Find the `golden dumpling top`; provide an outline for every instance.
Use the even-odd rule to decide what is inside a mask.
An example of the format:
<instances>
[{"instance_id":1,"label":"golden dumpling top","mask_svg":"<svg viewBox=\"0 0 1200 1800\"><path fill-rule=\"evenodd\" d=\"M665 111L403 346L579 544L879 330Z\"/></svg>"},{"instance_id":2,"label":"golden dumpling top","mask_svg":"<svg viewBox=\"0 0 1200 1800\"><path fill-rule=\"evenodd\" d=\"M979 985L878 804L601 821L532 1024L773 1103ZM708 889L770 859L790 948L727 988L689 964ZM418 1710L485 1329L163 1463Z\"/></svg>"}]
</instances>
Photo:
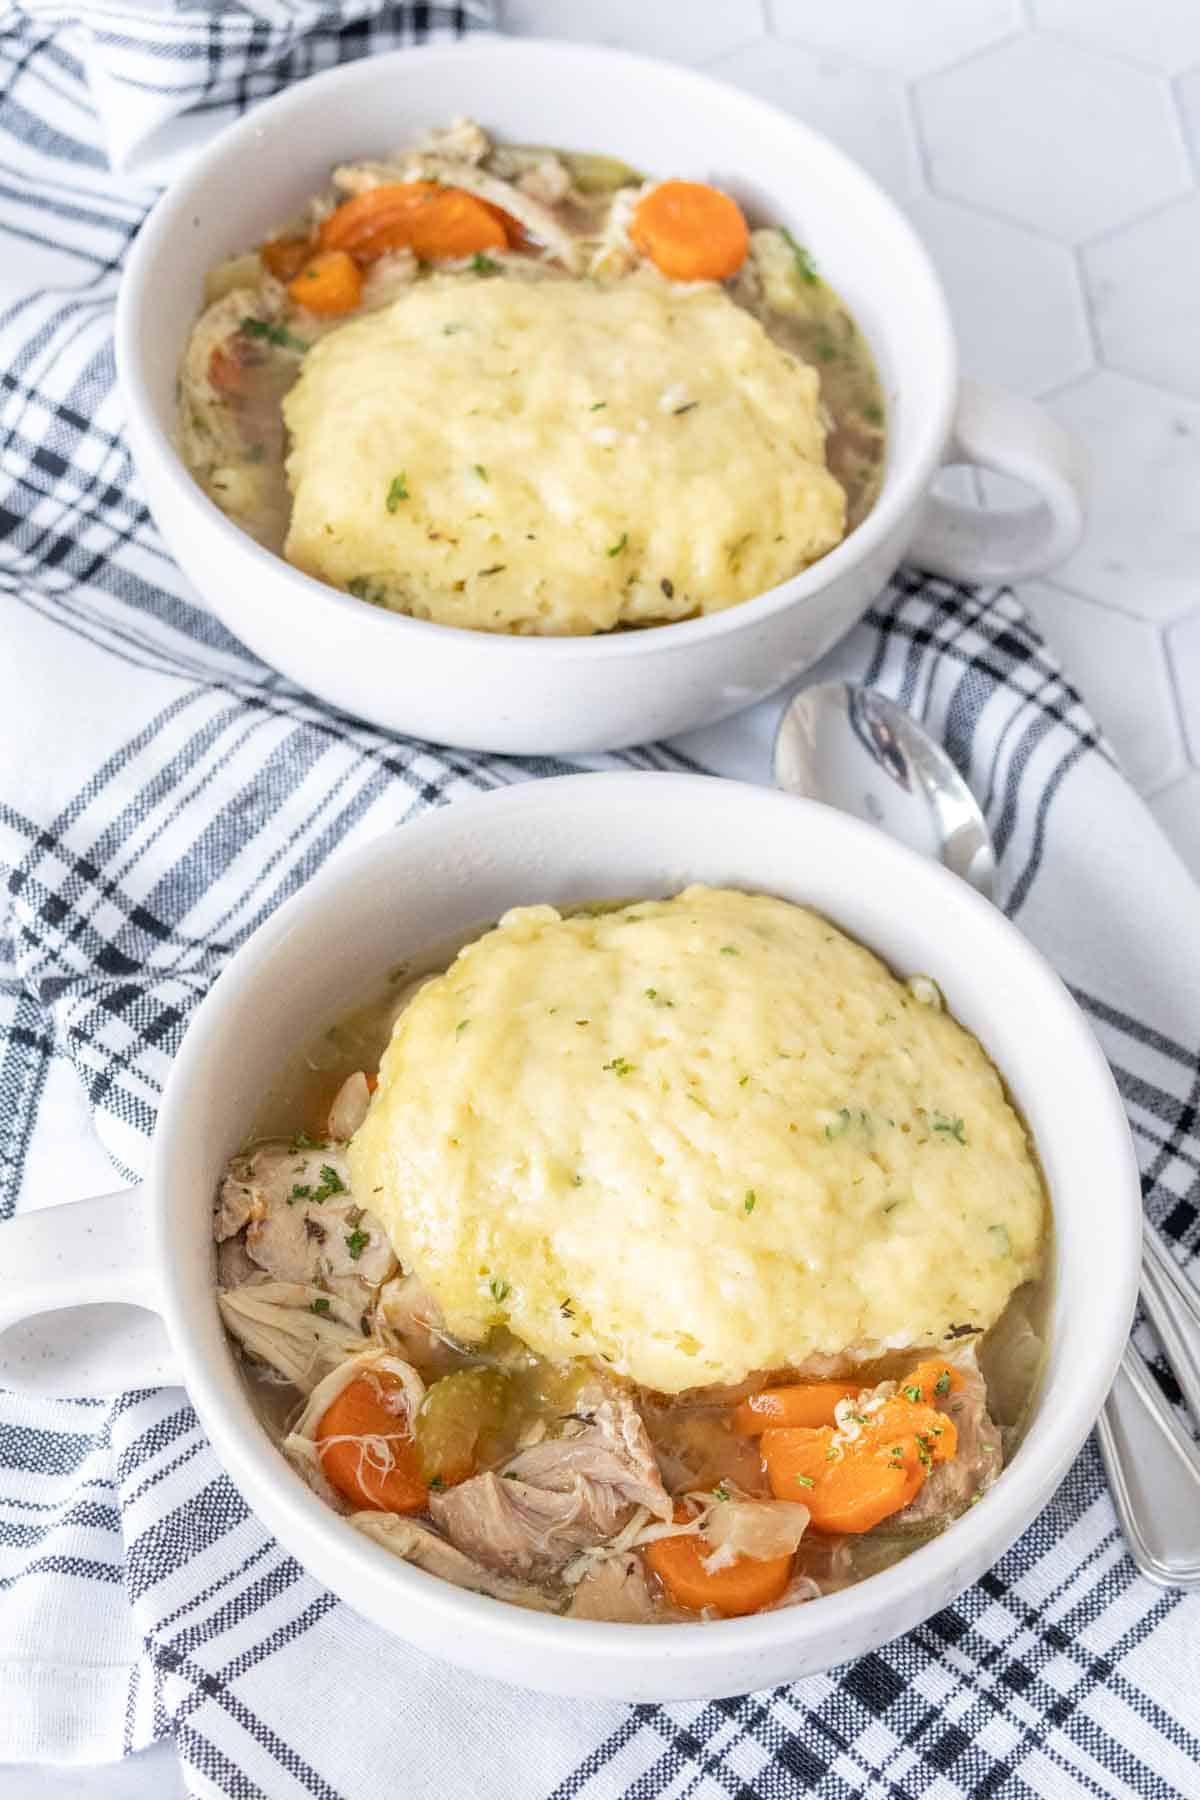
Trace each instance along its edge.
<instances>
[{"instance_id":1,"label":"golden dumpling top","mask_svg":"<svg viewBox=\"0 0 1200 1800\"><path fill-rule=\"evenodd\" d=\"M774 586L835 546L845 531L845 495L827 468L817 373L774 344L761 325L716 286L679 287L648 276L604 285L571 280L457 276L423 280L390 305L333 330L310 350L283 407L292 445L287 467L294 503L285 554L298 567L370 601L425 619L484 631L578 635L720 610Z\"/></svg>"},{"instance_id":2,"label":"golden dumpling top","mask_svg":"<svg viewBox=\"0 0 1200 1800\"><path fill-rule=\"evenodd\" d=\"M436 1296L452 1334L475 1341L501 1321L543 1357L598 1356L633 1380L667 1393L828 1356L940 1341L954 1325L990 1326L1016 1286L1039 1272L1046 1215L1044 1190L1025 1130L980 1044L939 1007L921 1003L877 958L811 910L763 896L694 886L674 898L563 918L549 905L517 908L418 992L396 1023L369 1114L349 1149L353 1184L389 1230L398 1256Z\"/></svg>"}]
</instances>

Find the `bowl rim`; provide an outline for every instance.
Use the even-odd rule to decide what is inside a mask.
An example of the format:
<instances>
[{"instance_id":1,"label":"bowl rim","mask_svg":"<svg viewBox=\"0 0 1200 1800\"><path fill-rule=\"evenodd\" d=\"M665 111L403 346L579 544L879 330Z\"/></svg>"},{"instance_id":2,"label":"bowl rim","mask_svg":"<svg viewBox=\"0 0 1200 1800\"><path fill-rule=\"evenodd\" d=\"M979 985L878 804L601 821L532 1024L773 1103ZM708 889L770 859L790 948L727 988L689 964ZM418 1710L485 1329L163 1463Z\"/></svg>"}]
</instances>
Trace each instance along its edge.
<instances>
[{"instance_id":1,"label":"bowl rim","mask_svg":"<svg viewBox=\"0 0 1200 1800\"><path fill-rule=\"evenodd\" d=\"M166 1315L189 1395L223 1462L268 1525L311 1572L341 1593L386 1590L396 1597L392 1621L354 1597L346 1602L398 1637L406 1597L435 1619L451 1661L456 1634L475 1631L516 1651L556 1648L565 1659L579 1652L625 1668L644 1664L647 1653L719 1679L732 1662L788 1649L818 1654L824 1640L850 1643L870 1620L890 1614L909 1630L914 1597L951 1583L955 1596L1002 1556L1058 1488L1099 1413L1132 1325L1140 1260L1141 1196L1131 1133L1114 1079L1090 1026L1060 977L1005 916L958 878L870 826L818 803L726 778L654 771L577 773L525 782L456 801L334 857L252 934L219 977L193 1018L169 1076L154 1141L150 1176ZM583 782L611 818L626 799L645 802L651 781L663 808L687 788L711 794L716 781L734 806L754 807L794 831L806 816L814 832L840 838L853 856L879 864L879 891L893 896L907 888L914 904L951 907L969 924L973 952L987 964L989 945L1042 989L1039 1029L1054 1024L1068 1049L1073 1107L1085 1096L1094 1103L1089 1135L1128 1203L1107 1237L1119 1234L1104 1319L1089 1362L1046 1379L1022 1445L982 1503L890 1568L809 1605L719 1621L719 1629L697 1630L693 1622L657 1625L650 1641L643 1626L539 1614L461 1588L404 1562L353 1530L291 1471L244 1398L238 1399L227 1382L241 1382L231 1362L225 1379L200 1361L192 1343L197 1305L221 1329L212 1280L205 1301L187 1303L179 1252L172 1249L168 1221L171 1145L193 1081L229 1011L244 1008L264 967L281 952L300 914L327 906L340 890L421 856L425 844L488 813L497 824L527 808L569 805Z\"/></svg>"},{"instance_id":2,"label":"bowl rim","mask_svg":"<svg viewBox=\"0 0 1200 1800\"><path fill-rule=\"evenodd\" d=\"M215 136L159 198L134 241L119 286L115 324L116 367L130 422L180 505L198 531L216 536L213 552L243 560L247 575L287 581L308 604L340 611L347 620L424 637L428 644L499 658L520 644L518 654L533 661L609 660L685 649L754 626L820 592L871 556L919 504L940 463L950 432L958 388L958 356L948 303L931 257L903 211L857 161L801 119L707 72L617 48L542 38L507 39L482 36L388 51L313 74L254 106ZM524 59L546 55L562 63L564 80L586 80L598 63L617 74L635 67L666 88L690 91L699 118L706 102L744 110L750 134L755 115L785 129L804 147L816 147L845 184L864 192L890 215L889 223L923 278L931 326L940 346L941 377L920 395L920 434L903 468L893 472L890 451L886 488L864 520L816 563L757 595L705 616L626 631L562 637L483 632L374 608L308 575L260 544L224 515L190 475L171 437L158 421L143 372L141 315L153 289L155 264L166 256L194 198L228 156L252 154L264 123L287 118L317 98L332 101L340 91L408 75L418 84L423 66Z\"/></svg>"}]
</instances>

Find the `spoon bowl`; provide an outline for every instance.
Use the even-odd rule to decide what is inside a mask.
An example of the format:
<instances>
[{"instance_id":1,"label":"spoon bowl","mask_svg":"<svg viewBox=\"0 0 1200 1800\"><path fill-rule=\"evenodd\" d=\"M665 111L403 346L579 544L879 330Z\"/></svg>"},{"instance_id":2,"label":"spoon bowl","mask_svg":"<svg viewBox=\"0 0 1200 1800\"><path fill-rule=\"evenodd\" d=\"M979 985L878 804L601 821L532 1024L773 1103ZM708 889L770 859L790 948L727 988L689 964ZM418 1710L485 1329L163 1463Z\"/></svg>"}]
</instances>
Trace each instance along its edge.
<instances>
[{"instance_id":1,"label":"spoon bowl","mask_svg":"<svg viewBox=\"0 0 1200 1800\"><path fill-rule=\"evenodd\" d=\"M994 898L995 860L989 831L973 793L943 748L905 711L880 693L852 683L828 682L805 688L791 700L780 721L774 747L775 783L787 792L824 802L872 824L966 880L987 899Z\"/></svg>"}]
</instances>

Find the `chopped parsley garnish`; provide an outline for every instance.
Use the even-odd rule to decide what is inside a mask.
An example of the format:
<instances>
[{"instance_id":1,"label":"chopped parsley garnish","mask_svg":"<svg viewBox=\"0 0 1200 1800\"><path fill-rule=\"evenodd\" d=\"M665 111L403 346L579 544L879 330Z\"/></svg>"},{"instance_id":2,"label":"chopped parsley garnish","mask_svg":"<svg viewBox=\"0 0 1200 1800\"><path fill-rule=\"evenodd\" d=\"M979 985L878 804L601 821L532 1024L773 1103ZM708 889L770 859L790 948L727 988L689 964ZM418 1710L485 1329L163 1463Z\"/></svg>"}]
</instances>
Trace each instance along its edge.
<instances>
[{"instance_id":1,"label":"chopped parsley garnish","mask_svg":"<svg viewBox=\"0 0 1200 1800\"><path fill-rule=\"evenodd\" d=\"M949 1369L944 1369L934 1384L934 1393L940 1396L947 1394L951 1388L951 1375Z\"/></svg>"},{"instance_id":2,"label":"chopped parsley garnish","mask_svg":"<svg viewBox=\"0 0 1200 1800\"><path fill-rule=\"evenodd\" d=\"M806 284L815 285L820 279L810 253L798 243L791 233L786 228L782 228L781 234L792 251L795 268L800 277Z\"/></svg>"},{"instance_id":3,"label":"chopped parsley garnish","mask_svg":"<svg viewBox=\"0 0 1200 1800\"><path fill-rule=\"evenodd\" d=\"M833 1461L839 1459L840 1452L832 1445L825 1451L825 1460Z\"/></svg>"},{"instance_id":4,"label":"chopped parsley garnish","mask_svg":"<svg viewBox=\"0 0 1200 1800\"><path fill-rule=\"evenodd\" d=\"M292 1187L291 1192L287 1199L287 1204L292 1205L298 1200L306 1200L312 1195L311 1185L295 1183Z\"/></svg>"},{"instance_id":5,"label":"chopped parsley garnish","mask_svg":"<svg viewBox=\"0 0 1200 1800\"><path fill-rule=\"evenodd\" d=\"M746 1191L743 1204L743 1211L748 1215L754 1211L756 1204L756 1195L754 1189L750 1189Z\"/></svg>"},{"instance_id":6,"label":"chopped parsley garnish","mask_svg":"<svg viewBox=\"0 0 1200 1800\"><path fill-rule=\"evenodd\" d=\"M265 340L276 346L288 348L304 354L310 346L308 342L297 337L284 327L251 317L244 317L240 324L240 331L244 336Z\"/></svg>"},{"instance_id":7,"label":"chopped parsley garnish","mask_svg":"<svg viewBox=\"0 0 1200 1800\"><path fill-rule=\"evenodd\" d=\"M473 467L474 473L485 483L489 481L488 473L485 466L477 463Z\"/></svg>"},{"instance_id":8,"label":"chopped parsley garnish","mask_svg":"<svg viewBox=\"0 0 1200 1800\"><path fill-rule=\"evenodd\" d=\"M863 415L868 423L879 426L884 423L884 414L883 409L878 403L870 402L863 409Z\"/></svg>"},{"instance_id":9,"label":"chopped parsley garnish","mask_svg":"<svg viewBox=\"0 0 1200 1800\"><path fill-rule=\"evenodd\" d=\"M719 953L724 956L735 956L740 955L740 951L736 946L727 944L720 947Z\"/></svg>"},{"instance_id":10,"label":"chopped parsley garnish","mask_svg":"<svg viewBox=\"0 0 1200 1800\"><path fill-rule=\"evenodd\" d=\"M591 404L589 410L593 412L603 409L607 406L607 402L602 401Z\"/></svg>"},{"instance_id":11,"label":"chopped parsley garnish","mask_svg":"<svg viewBox=\"0 0 1200 1800\"><path fill-rule=\"evenodd\" d=\"M797 1474L795 1477L797 1484L803 1487L810 1488L814 1487L815 1483L812 1477L802 1474Z\"/></svg>"},{"instance_id":12,"label":"chopped parsley garnish","mask_svg":"<svg viewBox=\"0 0 1200 1800\"><path fill-rule=\"evenodd\" d=\"M494 1301L498 1304L502 1303L511 1292L511 1286L507 1281L494 1276L489 1282L489 1291Z\"/></svg>"},{"instance_id":13,"label":"chopped parsley garnish","mask_svg":"<svg viewBox=\"0 0 1200 1800\"><path fill-rule=\"evenodd\" d=\"M346 1248L352 1260L357 1261L370 1241L370 1234L362 1231L357 1225L352 1232L345 1237Z\"/></svg>"},{"instance_id":14,"label":"chopped parsley garnish","mask_svg":"<svg viewBox=\"0 0 1200 1800\"><path fill-rule=\"evenodd\" d=\"M961 1144L966 1145L966 1140L964 1122L961 1117L951 1117L936 1111L931 1117L931 1124L934 1131Z\"/></svg>"},{"instance_id":15,"label":"chopped parsley garnish","mask_svg":"<svg viewBox=\"0 0 1200 1800\"><path fill-rule=\"evenodd\" d=\"M923 1467L927 1470L932 1468L933 1460L927 1439L918 1433L916 1439L918 1458Z\"/></svg>"},{"instance_id":16,"label":"chopped parsley garnish","mask_svg":"<svg viewBox=\"0 0 1200 1800\"><path fill-rule=\"evenodd\" d=\"M674 1002L660 993L657 989L650 987L644 990L645 997L659 1007L673 1008Z\"/></svg>"},{"instance_id":17,"label":"chopped parsley garnish","mask_svg":"<svg viewBox=\"0 0 1200 1800\"><path fill-rule=\"evenodd\" d=\"M458 1022L455 1028L455 1034L456 1038L461 1036L464 1031L469 1027L471 1020L467 1018Z\"/></svg>"},{"instance_id":18,"label":"chopped parsley garnish","mask_svg":"<svg viewBox=\"0 0 1200 1800\"><path fill-rule=\"evenodd\" d=\"M575 1187L579 1187L583 1185L583 1176L577 1172L573 1177L572 1184Z\"/></svg>"},{"instance_id":19,"label":"chopped parsley garnish","mask_svg":"<svg viewBox=\"0 0 1200 1800\"><path fill-rule=\"evenodd\" d=\"M626 549L628 541L628 536L627 532L623 532L619 540L613 545L606 550L606 555L610 558L614 558L619 555Z\"/></svg>"},{"instance_id":20,"label":"chopped parsley garnish","mask_svg":"<svg viewBox=\"0 0 1200 1800\"><path fill-rule=\"evenodd\" d=\"M444 1487L444 1482L442 1477L435 1475L428 1484L430 1491L442 1491Z\"/></svg>"},{"instance_id":21,"label":"chopped parsley garnish","mask_svg":"<svg viewBox=\"0 0 1200 1800\"><path fill-rule=\"evenodd\" d=\"M320 1204L333 1195L342 1194L348 1191L338 1172L329 1165L322 1165L320 1170L321 1180L320 1185L310 1190L306 1185L301 1192L300 1188L293 1187L293 1194L300 1198L310 1199L315 1203Z\"/></svg>"},{"instance_id":22,"label":"chopped parsley garnish","mask_svg":"<svg viewBox=\"0 0 1200 1800\"><path fill-rule=\"evenodd\" d=\"M602 1066L604 1070L614 1072L619 1078L635 1071L635 1066L629 1062L622 1056L618 1056Z\"/></svg>"},{"instance_id":23,"label":"chopped parsley garnish","mask_svg":"<svg viewBox=\"0 0 1200 1800\"><path fill-rule=\"evenodd\" d=\"M386 510L390 513L395 513L399 505L410 498L406 482L406 475L403 471L392 479L385 500Z\"/></svg>"},{"instance_id":24,"label":"chopped parsley garnish","mask_svg":"<svg viewBox=\"0 0 1200 1800\"><path fill-rule=\"evenodd\" d=\"M490 275L499 271L500 265L497 261L480 252L476 252L471 258L469 266L472 271L480 275Z\"/></svg>"},{"instance_id":25,"label":"chopped parsley garnish","mask_svg":"<svg viewBox=\"0 0 1200 1800\"><path fill-rule=\"evenodd\" d=\"M330 1314L331 1302L329 1298L322 1296L313 1300L311 1307L311 1311L315 1314L321 1316Z\"/></svg>"},{"instance_id":26,"label":"chopped parsley garnish","mask_svg":"<svg viewBox=\"0 0 1200 1800\"><path fill-rule=\"evenodd\" d=\"M289 1149L291 1153L295 1154L301 1151L321 1147L320 1143L302 1131L295 1134L290 1141Z\"/></svg>"},{"instance_id":27,"label":"chopped parsley garnish","mask_svg":"<svg viewBox=\"0 0 1200 1800\"><path fill-rule=\"evenodd\" d=\"M744 1074L739 1078L738 1087L743 1088L748 1084L750 1079L749 1074Z\"/></svg>"},{"instance_id":28,"label":"chopped parsley garnish","mask_svg":"<svg viewBox=\"0 0 1200 1800\"><path fill-rule=\"evenodd\" d=\"M919 1385L907 1385L902 1390L903 1397L914 1404L919 1404L923 1402L923 1391Z\"/></svg>"},{"instance_id":29,"label":"chopped parsley garnish","mask_svg":"<svg viewBox=\"0 0 1200 1800\"><path fill-rule=\"evenodd\" d=\"M712 1491L714 1498L720 1502L727 1502L730 1498L730 1491L724 1481L720 1481Z\"/></svg>"}]
</instances>

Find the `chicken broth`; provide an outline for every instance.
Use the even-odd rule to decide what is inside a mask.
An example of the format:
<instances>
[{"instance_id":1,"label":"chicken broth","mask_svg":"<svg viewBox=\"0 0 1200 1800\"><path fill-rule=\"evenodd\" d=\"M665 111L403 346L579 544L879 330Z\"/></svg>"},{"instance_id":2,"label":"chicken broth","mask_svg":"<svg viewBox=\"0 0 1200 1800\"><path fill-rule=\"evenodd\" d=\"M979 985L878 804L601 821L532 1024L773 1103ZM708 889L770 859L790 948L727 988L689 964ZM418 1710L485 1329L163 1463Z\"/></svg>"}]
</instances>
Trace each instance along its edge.
<instances>
[{"instance_id":1,"label":"chicken broth","mask_svg":"<svg viewBox=\"0 0 1200 1800\"><path fill-rule=\"evenodd\" d=\"M899 1349L865 1363L845 1357L756 1373L735 1386L659 1394L620 1378L599 1358L547 1361L501 1325L473 1344L450 1335L418 1277L399 1266L367 1192L352 1192L345 1145L367 1112L373 1075L400 1011L473 933L391 973L383 986L292 1057L265 1095L246 1149L231 1162L217 1202L220 1307L262 1424L301 1476L353 1527L424 1570L515 1604L570 1616L632 1622L703 1621L815 1599L882 1570L943 1529L984 1494L1019 1445L1036 1392L1044 1353L1049 1287L1047 1278L1018 1287L996 1324L982 1334L964 1320L941 1345Z\"/></svg>"},{"instance_id":2,"label":"chicken broth","mask_svg":"<svg viewBox=\"0 0 1200 1800\"><path fill-rule=\"evenodd\" d=\"M729 198L701 184L652 184L615 157L492 143L470 122L462 121L391 161L352 163L335 171L332 184L266 244L219 265L207 279L204 310L192 331L180 375L178 433L183 460L212 500L261 543L365 602L428 617L490 630L583 632L657 624L709 611L750 595L794 574L862 521L879 497L886 457L885 398L871 352L849 309L789 232L764 221L751 230ZM676 282L685 303L704 281L761 324L771 345L784 352L776 377L800 367L816 371L822 464L844 493L844 515L835 532L792 552L781 520L732 523L707 562L725 570L712 595L702 592L699 570L688 573L683 547L658 544L642 570L628 529L603 527L608 555L586 561L587 575L623 592L636 580L646 591L589 624L583 614L551 619L545 598L521 611L459 614L478 576L490 576L492 596L520 556L530 557L533 583L554 525L546 512L516 515L525 491L501 486L501 451L464 466L463 513L430 521L419 538L438 541L428 580L447 594L432 598L411 568L381 569L378 533L407 529L415 515L412 445L371 517L359 562L344 571L317 565L297 547L298 457L284 422L284 403L315 343L435 283L462 281L467 310L483 278L567 284L615 293L646 283ZM609 395L557 421L554 438L575 437L571 456L630 454L665 428L663 414L680 421L654 468L677 455L684 416L701 404L668 380L659 400L622 402L622 386L632 380L624 350ZM700 260L677 267L680 244L638 224L638 209L675 185L709 197L697 244L681 248ZM476 498L488 499L485 566L455 583L440 562L481 517ZM455 331L475 351L479 335L453 319L431 325L426 355L453 356L441 336ZM459 474L444 470L423 485L422 504L458 491ZM524 393L501 403L519 412L521 465L528 466L531 425ZM464 223L454 197L491 247L456 254ZM428 205L404 221L381 197L419 192ZM549 587L581 586L580 570L549 564L542 572ZM724 219L718 201L732 210L743 239L722 262ZM762 419L735 452L743 463L755 453ZM801 423L792 413L785 437L795 451ZM711 406L687 421L687 430L706 428ZM682 478L694 485L700 471L693 453ZM316 540L327 545L336 529L325 519ZM436 376L444 398L453 363ZM625 327L626 345L638 338L641 321ZM682 330L681 316L671 318L668 339ZM707 506L687 532L703 529ZM329 286L336 266L345 289ZM670 509L665 490L655 516Z\"/></svg>"}]
</instances>

